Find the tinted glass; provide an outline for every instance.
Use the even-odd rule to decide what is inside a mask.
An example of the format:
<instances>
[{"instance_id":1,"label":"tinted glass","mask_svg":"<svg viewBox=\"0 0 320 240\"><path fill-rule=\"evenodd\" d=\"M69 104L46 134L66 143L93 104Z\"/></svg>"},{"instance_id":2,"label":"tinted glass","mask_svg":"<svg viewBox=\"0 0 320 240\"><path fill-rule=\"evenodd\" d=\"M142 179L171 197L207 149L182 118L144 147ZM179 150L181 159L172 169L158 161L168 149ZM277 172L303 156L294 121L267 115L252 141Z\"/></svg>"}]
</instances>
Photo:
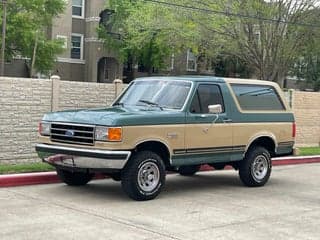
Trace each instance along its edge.
<instances>
[{"instance_id":1,"label":"tinted glass","mask_svg":"<svg viewBox=\"0 0 320 240\"><path fill-rule=\"evenodd\" d=\"M75 16L82 16L82 8L81 7L73 6L72 9L72 15Z\"/></svg>"},{"instance_id":2,"label":"tinted glass","mask_svg":"<svg viewBox=\"0 0 320 240\"><path fill-rule=\"evenodd\" d=\"M71 58L76 59L81 59L81 37L77 36L72 36L72 43L71 54Z\"/></svg>"},{"instance_id":3,"label":"tinted glass","mask_svg":"<svg viewBox=\"0 0 320 240\"><path fill-rule=\"evenodd\" d=\"M209 105L213 105L220 104L222 107L224 113L224 105L222 95L219 86L211 84L200 84L198 88L196 93L193 98L190 109L190 112L195 113L207 113L209 112L208 107Z\"/></svg>"},{"instance_id":4,"label":"tinted glass","mask_svg":"<svg viewBox=\"0 0 320 240\"><path fill-rule=\"evenodd\" d=\"M231 84L233 90L236 96L241 108L244 110L284 110L284 106L274 88L270 86L258 85L233 84Z\"/></svg>"},{"instance_id":5,"label":"tinted glass","mask_svg":"<svg viewBox=\"0 0 320 240\"><path fill-rule=\"evenodd\" d=\"M176 109L178 110L182 108L186 100L188 95L191 88L191 82L174 81L150 80L148 81L137 81L130 85L130 86L127 90L115 104L121 104L125 106L148 106L152 105L157 106L163 108L172 109Z\"/></svg>"}]
</instances>

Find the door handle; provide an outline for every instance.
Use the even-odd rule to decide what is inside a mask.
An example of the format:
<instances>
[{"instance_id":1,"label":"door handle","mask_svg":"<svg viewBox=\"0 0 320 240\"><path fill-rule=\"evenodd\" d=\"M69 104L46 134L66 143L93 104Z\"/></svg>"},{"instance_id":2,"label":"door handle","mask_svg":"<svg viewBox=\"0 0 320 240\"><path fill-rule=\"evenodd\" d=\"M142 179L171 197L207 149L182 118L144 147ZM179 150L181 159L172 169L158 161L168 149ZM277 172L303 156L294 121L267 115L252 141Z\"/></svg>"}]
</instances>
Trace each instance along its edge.
<instances>
[{"instance_id":1,"label":"door handle","mask_svg":"<svg viewBox=\"0 0 320 240\"><path fill-rule=\"evenodd\" d=\"M226 118L224 118L223 121L225 123L231 123L232 121L232 119Z\"/></svg>"},{"instance_id":2,"label":"door handle","mask_svg":"<svg viewBox=\"0 0 320 240\"><path fill-rule=\"evenodd\" d=\"M195 116L196 119L203 119L209 116L205 115L207 114L203 114Z\"/></svg>"}]
</instances>

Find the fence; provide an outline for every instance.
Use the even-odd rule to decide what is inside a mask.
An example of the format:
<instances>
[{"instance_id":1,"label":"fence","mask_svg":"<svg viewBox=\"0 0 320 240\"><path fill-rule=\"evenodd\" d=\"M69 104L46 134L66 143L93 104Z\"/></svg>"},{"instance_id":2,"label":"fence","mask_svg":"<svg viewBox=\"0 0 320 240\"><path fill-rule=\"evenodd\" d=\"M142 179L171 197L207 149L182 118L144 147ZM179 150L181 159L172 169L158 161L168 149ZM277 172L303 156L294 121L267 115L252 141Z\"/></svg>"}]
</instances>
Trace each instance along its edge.
<instances>
[{"instance_id":1,"label":"fence","mask_svg":"<svg viewBox=\"0 0 320 240\"><path fill-rule=\"evenodd\" d=\"M34 146L37 138L37 133L38 123L41 119L44 113L52 111L74 108L104 107L111 104L114 99L122 90L125 86L118 81L113 84L105 84L81 82L62 81L54 77L50 80L38 79L6 78L0 78L0 143L1 149L0 164L7 163L11 163L34 162L39 160L34 150ZM304 146L312 146L319 145L320 139L320 93L293 92L292 99L293 108L296 116L297 128L297 145Z\"/></svg>"},{"instance_id":2,"label":"fence","mask_svg":"<svg viewBox=\"0 0 320 240\"><path fill-rule=\"evenodd\" d=\"M38 123L44 114L51 111L62 110L70 108L79 108L102 107L110 105L116 96L122 89L124 85L118 82L111 84L88 83L80 82L62 81L54 77L50 80L40 79L6 78L0 78L0 144L1 148L0 163L13 163L34 162L39 160L34 150L34 146L37 138L37 133Z\"/></svg>"}]
</instances>

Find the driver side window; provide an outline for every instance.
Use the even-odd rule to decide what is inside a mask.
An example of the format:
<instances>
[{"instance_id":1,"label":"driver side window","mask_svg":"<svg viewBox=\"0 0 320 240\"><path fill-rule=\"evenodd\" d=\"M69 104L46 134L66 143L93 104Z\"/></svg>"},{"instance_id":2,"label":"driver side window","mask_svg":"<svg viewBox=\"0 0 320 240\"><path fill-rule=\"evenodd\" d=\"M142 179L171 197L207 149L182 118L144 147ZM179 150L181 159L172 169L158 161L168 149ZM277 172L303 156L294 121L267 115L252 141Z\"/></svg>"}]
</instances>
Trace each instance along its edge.
<instances>
[{"instance_id":1,"label":"driver side window","mask_svg":"<svg viewBox=\"0 0 320 240\"><path fill-rule=\"evenodd\" d=\"M224 113L224 107L222 95L219 86L212 84L200 84L195 94L191 103L190 112L193 113L199 113L197 114L203 113L207 113L209 112L208 107L210 105L221 104Z\"/></svg>"}]
</instances>

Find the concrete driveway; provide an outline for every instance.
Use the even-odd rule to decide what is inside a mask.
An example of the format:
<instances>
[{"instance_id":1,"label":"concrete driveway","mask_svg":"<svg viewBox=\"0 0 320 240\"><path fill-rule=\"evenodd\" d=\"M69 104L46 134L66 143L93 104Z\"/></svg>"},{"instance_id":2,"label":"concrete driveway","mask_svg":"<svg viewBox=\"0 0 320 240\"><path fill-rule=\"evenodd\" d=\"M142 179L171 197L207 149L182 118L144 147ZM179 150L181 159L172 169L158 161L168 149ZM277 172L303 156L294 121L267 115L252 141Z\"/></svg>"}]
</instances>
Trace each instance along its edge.
<instances>
[{"instance_id":1,"label":"concrete driveway","mask_svg":"<svg viewBox=\"0 0 320 240\"><path fill-rule=\"evenodd\" d=\"M62 184L52 184L0 189L0 239L107 239L152 239L156 240L165 239L197 240L202 239L287 239L320 239L320 164L307 164L288 166L274 167L270 182L264 188L248 188L241 185L238 175L235 171L222 171L202 172L193 177L184 177L174 174L167 177L166 187L156 200L145 202L136 202L131 200L122 192L120 183L109 180L100 180L94 181L84 187L73 188Z\"/></svg>"}]
</instances>

